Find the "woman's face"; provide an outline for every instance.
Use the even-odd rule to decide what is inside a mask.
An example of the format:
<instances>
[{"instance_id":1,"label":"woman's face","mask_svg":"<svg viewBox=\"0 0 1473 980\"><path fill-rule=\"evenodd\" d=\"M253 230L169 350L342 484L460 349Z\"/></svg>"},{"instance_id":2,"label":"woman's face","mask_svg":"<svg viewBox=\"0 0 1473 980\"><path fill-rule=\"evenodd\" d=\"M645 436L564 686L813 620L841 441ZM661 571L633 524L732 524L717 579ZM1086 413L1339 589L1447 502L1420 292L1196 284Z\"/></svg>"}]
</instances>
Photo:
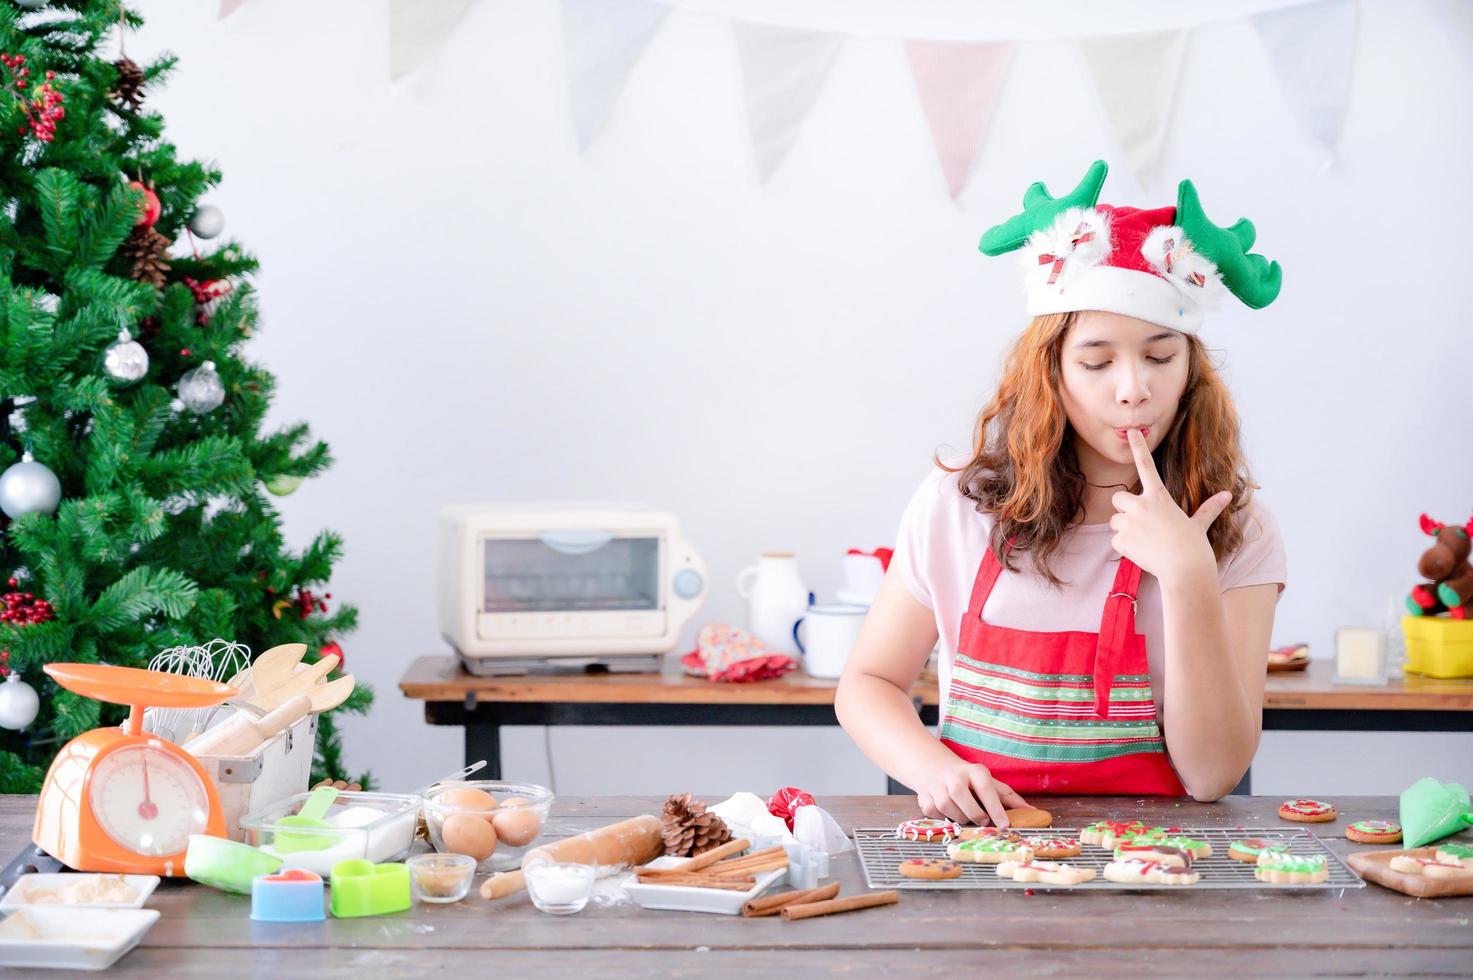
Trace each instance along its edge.
<instances>
[{"instance_id":1,"label":"woman's face","mask_svg":"<svg viewBox=\"0 0 1473 980\"><path fill-rule=\"evenodd\" d=\"M1125 430L1139 428L1153 451L1171 428L1189 373L1189 343L1183 334L1138 318L1104 311L1079 312L1064 338L1061 353L1061 396L1068 420L1077 434L1080 456L1091 453L1109 463L1134 465Z\"/></svg>"}]
</instances>

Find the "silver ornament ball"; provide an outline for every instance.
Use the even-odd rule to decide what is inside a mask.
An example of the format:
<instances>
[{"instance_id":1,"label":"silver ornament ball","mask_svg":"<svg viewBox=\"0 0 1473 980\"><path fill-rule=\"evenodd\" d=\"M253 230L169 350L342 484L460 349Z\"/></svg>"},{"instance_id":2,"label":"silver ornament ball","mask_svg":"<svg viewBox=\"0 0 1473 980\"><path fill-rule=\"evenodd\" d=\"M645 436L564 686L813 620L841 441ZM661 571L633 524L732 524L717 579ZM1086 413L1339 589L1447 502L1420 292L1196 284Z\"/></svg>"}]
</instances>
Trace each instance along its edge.
<instances>
[{"instance_id":1,"label":"silver ornament ball","mask_svg":"<svg viewBox=\"0 0 1473 980\"><path fill-rule=\"evenodd\" d=\"M45 6L48 0L15 0L16 4L23 9L30 10L38 10Z\"/></svg>"},{"instance_id":2,"label":"silver ornament ball","mask_svg":"<svg viewBox=\"0 0 1473 980\"><path fill-rule=\"evenodd\" d=\"M34 512L51 513L55 511L61 499L61 487L56 474L43 464L36 462L28 451L23 458L0 474L0 510L13 519L25 514Z\"/></svg>"},{"instance_id":3,"label":"silver ornament ball","mask_svg":"<svg viewBox=\"0 0 1473 980\"><path fill-rule=\"evenodd\" d=\"M115 379L129 383L139 380L148 372L149 359L146 349L132 338L127 330L122 330L117 341L106 349L104 357L104 364L106 372Z\"/></svg>"},{"instance_id":4,"label":"silver ornament ball","mask_svg":"<svg viewBox=\"0 0 1473 980\"><path fill-rule=\"evenodd\" d=\"M213 239L223 231L225 223L225 217L223 211L215 206L206 204L199 207L191 219L189 227L193 234L204 239Z\"/></svg>"},{"instance_id":5,"label":"silver ornament ball","mask_svg":"<svg viewBox=\"0 0 1473 980\"><path fill-rule=\"evenodd\" d=\"M39 697L35 689L21 679L17 672L12 671L0 686L0 728L19 731L29 726L36 718L39 712Z\"/></svg>"},{"instance_id":6,"label":"silver ornament ball","mask_svg":"<svg viewBox=\"0 0 1473 980\"><path fill-rule=\"evenodd\" d=\"M199 367L185 373L178 382L178 395L186 407L197 414L205 414L212 411L224 402L225 389L212 361L206 361Z\"/></svg>"}]
</instances>

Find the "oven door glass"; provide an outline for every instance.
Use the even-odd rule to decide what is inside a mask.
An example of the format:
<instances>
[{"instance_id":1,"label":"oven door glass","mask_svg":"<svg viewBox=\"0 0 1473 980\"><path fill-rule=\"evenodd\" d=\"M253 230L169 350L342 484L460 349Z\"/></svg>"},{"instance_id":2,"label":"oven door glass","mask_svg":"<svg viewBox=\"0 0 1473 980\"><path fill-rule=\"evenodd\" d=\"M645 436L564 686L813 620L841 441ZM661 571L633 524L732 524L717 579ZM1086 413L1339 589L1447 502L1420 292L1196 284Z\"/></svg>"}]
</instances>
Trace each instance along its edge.
<instances>
[{"instance_id":1,"label":"oven door glass","mask_svg":"<svg viewBox=\"0 0 1473 980\"><path fill-rule=\"evenodd\" d=\"M558 531L527 538L489 538L484 540L484 613L637 611L658 609L660 539L655 536L616 537L600 531Z\"/></svg>"}]
</instances>

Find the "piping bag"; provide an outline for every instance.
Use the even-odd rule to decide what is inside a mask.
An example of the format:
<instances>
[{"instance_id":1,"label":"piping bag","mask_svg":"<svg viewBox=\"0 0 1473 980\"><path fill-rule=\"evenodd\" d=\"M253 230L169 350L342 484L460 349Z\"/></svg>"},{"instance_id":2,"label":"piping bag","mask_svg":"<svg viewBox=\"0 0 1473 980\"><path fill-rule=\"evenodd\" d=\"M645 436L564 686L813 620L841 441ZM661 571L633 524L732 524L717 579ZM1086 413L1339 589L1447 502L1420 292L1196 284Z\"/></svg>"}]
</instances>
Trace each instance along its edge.
<instances>
[{"instance_id":1,"label":"piping bag","mask_svg":"<svg viewBox=\"0 0 1473 980\"><path fill-rule=\"evenodd\" d=\"M543 861L569 862L594 865L600 873L648 863L664 853L660 817L653 815L643 815L572 837L565 838L531 849L523 855L522 869ZM526 888L523 869L493 875L482 884L480 893L483 898L494 900L514 894Z\"/></svg>"}]
</instances>

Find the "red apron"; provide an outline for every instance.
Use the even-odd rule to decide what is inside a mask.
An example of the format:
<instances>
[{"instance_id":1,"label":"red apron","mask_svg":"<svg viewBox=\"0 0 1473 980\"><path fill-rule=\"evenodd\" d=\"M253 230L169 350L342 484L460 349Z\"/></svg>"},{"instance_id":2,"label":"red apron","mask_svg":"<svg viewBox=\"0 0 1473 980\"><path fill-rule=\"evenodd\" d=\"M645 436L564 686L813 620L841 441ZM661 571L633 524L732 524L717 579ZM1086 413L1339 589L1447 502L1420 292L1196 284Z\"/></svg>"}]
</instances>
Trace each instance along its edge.
<instances>
[{"instance_id":1,"label":"red apron","mask_svg":"<svg viewBox=\"0 0 1473 980\"><path fill-rule=\"evenodd\" d=\"M939 734L941 742L964 760L985 764L993 776L1022 794L1182 795L1186 792L1169 761L1157 721L1144 636L1135 632L1135 601L1142 570L1123 557L1104 607L1099 632L1033 632L991 625L982 620L982 611L1002 568L989 547L978 570L967 612L963 619Z\"/></svg>"}]
</instances>

